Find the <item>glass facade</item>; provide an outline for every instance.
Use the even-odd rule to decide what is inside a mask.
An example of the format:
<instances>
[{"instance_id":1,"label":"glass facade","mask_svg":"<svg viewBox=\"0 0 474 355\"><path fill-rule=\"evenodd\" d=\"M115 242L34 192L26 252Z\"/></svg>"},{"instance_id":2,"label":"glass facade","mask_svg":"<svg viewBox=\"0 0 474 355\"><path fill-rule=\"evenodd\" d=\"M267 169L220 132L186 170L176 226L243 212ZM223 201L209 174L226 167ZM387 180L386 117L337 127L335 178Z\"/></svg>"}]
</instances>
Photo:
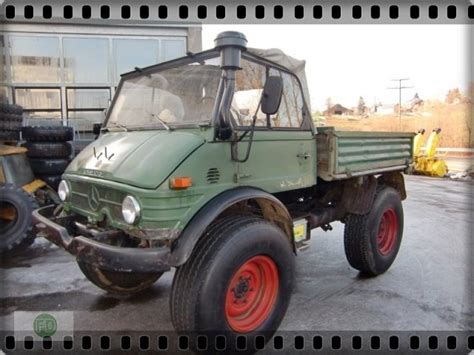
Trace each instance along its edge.
<instances>
[{"instance_id":1,"label":"glass facade","mask_svg":"<svg viewBox=\"0 0 474 355\"><path fill-rule=\"evenodd\" d=\"M80 130L90 131L93 123L103 121L104 111L108 106L120 79L120 74L130 71L137 67L143 67L186 55L186 36L167 37L103 35L42 34L8 33L0 33L0 99L24 106L26 117L35 120L64 121Z\"/></svg>"}]
</instances>

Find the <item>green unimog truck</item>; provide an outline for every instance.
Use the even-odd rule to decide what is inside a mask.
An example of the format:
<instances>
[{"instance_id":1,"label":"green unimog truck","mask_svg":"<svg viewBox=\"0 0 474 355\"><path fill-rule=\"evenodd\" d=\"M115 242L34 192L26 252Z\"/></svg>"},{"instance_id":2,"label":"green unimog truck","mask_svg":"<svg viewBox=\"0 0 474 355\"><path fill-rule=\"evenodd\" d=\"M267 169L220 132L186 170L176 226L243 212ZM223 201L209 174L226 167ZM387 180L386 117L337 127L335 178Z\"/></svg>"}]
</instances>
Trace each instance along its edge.
<instances>
[{"instance_id":1,"label":"green unimog truck","mask_svg":"<svg viewBox=\"0 0 474 355\"><path fill-rule=\"evenodd\" d=\"M58 192L63 203L60 207L45 207L34 212L34 220L39 233L75 256L82 272L92 283L111 293L128 294L147 289L165 272L175 268L170 301L172 322L178 332L186 334L212 331L231 336L242 334L252 337L261 334L272 334L278 327L288 307L295 279L295 256L308 245L312 230L319 227L327 231L333 221L345 222L344 243L347 258L351 266L365 274L374 276L385 272L393 262L399 250L403 231L403 214L401 202L406 196L402 172L411 164L413 133L341 132L329 127L313 127L303 61L296 60L279 51L247 48L245 36L237 32L223 32L215 39L215 48L149 67L136 69L123 75L98 138L78 155L64 173Z\"/></svg>"}]
</instances>

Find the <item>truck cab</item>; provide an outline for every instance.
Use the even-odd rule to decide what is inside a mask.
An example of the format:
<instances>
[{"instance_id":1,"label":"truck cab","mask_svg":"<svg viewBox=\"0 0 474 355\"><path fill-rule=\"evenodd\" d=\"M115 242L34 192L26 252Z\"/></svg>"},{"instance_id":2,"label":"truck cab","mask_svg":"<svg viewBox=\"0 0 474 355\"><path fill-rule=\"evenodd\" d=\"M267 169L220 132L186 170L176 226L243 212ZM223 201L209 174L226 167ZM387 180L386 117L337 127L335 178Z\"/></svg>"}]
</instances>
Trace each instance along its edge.
<instances>
[{"instance_id":1,"label":"truck cab","mask_svg":"<svg viewBox=\"0 0 474 355\"><path fill-rule=\"evenodd\" d=\"M75 256L82 271L89 280L106 291L121 294L135 293L149 287L166 271L176 268L171 295L172 324L181 332L219 331L229 335L242 334L254 336L276 330L287 308L294 282L294 255L306 247L313 228L329 229L332 221L348 222L346 253L352 266L367 274L376 275L388 270L398 251L403 228L403 216L400 201L406 196L401 173L411 162L412 134L340 134L327 128L319 132L313 125L303 62L292 58L280 51L247 48L245 35L235 32L223 32L217 38L213 49L149 67L136 69L123 75L98 138L81 152L66 169L58 192L63 204L59 208L47 207L34 211L34 219L39 233ZM362 255L368 244L380 254ZM363 226L370 226L370 233L360 232Z\"/></svg>"}]
</instances>

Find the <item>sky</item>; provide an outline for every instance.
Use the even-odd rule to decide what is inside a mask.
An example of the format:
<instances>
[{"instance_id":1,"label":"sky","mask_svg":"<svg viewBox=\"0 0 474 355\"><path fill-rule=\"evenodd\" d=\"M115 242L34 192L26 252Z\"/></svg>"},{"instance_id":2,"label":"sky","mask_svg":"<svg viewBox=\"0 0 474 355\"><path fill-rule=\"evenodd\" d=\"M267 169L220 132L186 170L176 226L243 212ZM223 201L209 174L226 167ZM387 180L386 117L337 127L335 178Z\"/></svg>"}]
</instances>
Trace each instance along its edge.
<instances>
[{"instance_id":1,"label":"sky","mask_svg":"<svg viewBox=\"0 0 474 355\"><path fill-rule=\"evenodd\" d=\"M214 48L214 39L219 32L231 30L241 32L246 35L249 47L266 48L279 48L292 57L306 60L306 72L313 111L325 109L327 98L331 98L333 103L340 103L347 107L356 107L361 95L367 104L372 106L375 101L384 104L393 104L398 102L398 90L386 89L399 84L391 79L402 78L410 78L402 84L415 88L402 90L402 102L406 102L417 93L421 99L443 99L449 89L458 87L465 92L469 83L468 52L469 29L467 25L229 25L202 25L203 49Z\"/></svg>"}]
</instances>

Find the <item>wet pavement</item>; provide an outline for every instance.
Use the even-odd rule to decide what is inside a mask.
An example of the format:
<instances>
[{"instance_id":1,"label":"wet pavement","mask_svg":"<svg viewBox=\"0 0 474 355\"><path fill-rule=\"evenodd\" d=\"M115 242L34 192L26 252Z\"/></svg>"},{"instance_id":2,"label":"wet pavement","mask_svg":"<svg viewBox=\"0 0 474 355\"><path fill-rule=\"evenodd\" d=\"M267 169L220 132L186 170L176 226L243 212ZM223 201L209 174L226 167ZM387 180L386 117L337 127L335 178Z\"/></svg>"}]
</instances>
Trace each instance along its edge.
<instances>
[{"instance_id":1,"label":"wet pavement","mask_svg":"<svg viewBox=\"0 0 474 355\"><path fill-rule=\"evenodd\" d=\"M385 274L375 278L363 278L346 262L343 246L343 224L334 223L331 232L315 231L310 248L297 256L297 282L290 306L281 326L280 330L316 330L320 331L349 330L420 330L465 330L474 328L469 287L472 283L472 203L472 184L435 178L406 176L408 199L404 202L405 220L405 232L399 255L389 271ZM74 311L74 330L118 330L137 331L154 330L159 331L172 330L168 301L174 271L165 274L151 289L133 297L116 297L108 295L85 279L71 256L45 240L39 239L25 254L3 262L0 268L1 289L0 330L12 330L14 311Z\"/></svg>"}]
</instances>

